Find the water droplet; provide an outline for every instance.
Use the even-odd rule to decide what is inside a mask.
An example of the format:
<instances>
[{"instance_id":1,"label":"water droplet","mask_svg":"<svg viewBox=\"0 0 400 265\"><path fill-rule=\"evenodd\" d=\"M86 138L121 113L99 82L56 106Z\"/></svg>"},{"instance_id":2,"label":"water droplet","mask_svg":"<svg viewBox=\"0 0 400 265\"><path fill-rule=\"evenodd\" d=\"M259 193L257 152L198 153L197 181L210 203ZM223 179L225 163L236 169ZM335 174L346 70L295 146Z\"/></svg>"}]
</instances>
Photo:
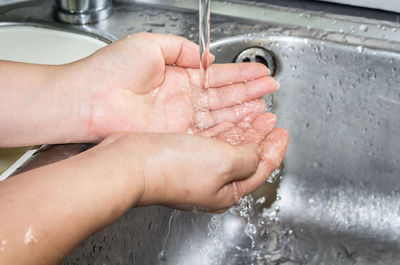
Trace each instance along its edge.
<instances>
[{"instance_id":1,"label":"water droplet","mask_svg":"<svg viewBox=\"0 0 400 265\"><path fill-rule=\"evenodd\" d=\"M245 231L246 235L251 236L255 235L257 231L256 226L254 224L248 223L245 228Z\"/></svg>"},{"instance_id":2,"label":"water droplet","mask_svg":"<svg viewBox=\"0 0 400 265\"><path fill-rule=\"evenodd\" d=\"M266 199L266 197L261 197L256 201L256 205L257 204L261 205L265 203Z\"/></svg>"},{"instance_id":3,"label":"water droplet","mask_svg":"<svg viewBox=\"0 0 400 265\"><path fill-rule=\"evenodd\" d=\"M363 24L364 25L360 25L359 30L363 32L367 32L368 30L368 26Z\"/></svg>"},{"instance_id":4,"label":"water droplet","mask_svg":"<svg viewBox=\"0 0 400 265\"><path fill-rule=\"evenodd\" d=\"M275 183L278 179L281 174L281 168L279 168L277 169L271 173L270 177L268 178L267 182L271 183Z\"/></svg>"},{"instance_id":5,"label":"water droplet","mask_svg":"<svg viewBox=\"0 0 400 265\"><path fill-rule=\"evenodd\" d=\"M160 261L166 261L167 257L166 258L166 254L164 250L163 250L159 253L158 258Z\"/></svg>"},{"instance_id":6,"label":"water droplet","mask_svg":"<svg viewBox=\"0 0 400 265\"><path fill-rule=\"evenodd\" d=\"M216 215L212 217L208 225L209 232L214 232L220 228L221 224L221 217L217 215Z\"/></svg>"}]
</instances>

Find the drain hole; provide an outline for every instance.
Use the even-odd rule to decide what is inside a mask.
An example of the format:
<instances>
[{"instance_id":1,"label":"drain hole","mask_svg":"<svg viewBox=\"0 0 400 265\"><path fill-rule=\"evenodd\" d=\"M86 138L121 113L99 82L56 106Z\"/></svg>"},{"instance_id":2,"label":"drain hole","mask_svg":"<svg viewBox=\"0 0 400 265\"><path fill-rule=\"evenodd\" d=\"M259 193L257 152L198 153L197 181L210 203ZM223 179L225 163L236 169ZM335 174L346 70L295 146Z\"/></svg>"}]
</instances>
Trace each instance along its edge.
<instances>
[{"instance_id":1,"label":"drain hole","mask_svg":"<svg viewBox=\"0 0 400 265\"><path fill-rule=\"evenodd\" d=\"M245 62L256 62L261 63L267 66L271 72L272 77L275 74L276 66L274 58L271 53L263 48L259 47L252 47L254 48L249 48L244 50L236 57L235 61L236 63Z\"/></svg>"},{"instance_id":2,"label":"drain hole","mask_svg":"<svg viewBox=\"0 0 400 265\"><path fill-rule=\"evenodd\" d=\"M256 62L261 63L267 66L268 68L269 66L267 62L266 59L265 59L262 57L257 55L255 58L256 58Z\"/></svg>"}]
</instances>

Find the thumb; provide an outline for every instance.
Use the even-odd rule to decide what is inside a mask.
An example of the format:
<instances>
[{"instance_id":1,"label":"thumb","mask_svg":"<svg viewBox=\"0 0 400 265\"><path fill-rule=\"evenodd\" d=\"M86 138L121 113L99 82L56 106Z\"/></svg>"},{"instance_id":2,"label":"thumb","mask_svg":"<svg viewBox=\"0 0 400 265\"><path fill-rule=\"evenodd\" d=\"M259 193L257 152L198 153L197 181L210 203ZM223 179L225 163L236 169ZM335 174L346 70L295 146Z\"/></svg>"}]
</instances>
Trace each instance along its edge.
<instances>
[{"instance_id":1,"label":"thumb","mask_svg":"<svg viewBox=\"0 0 400 265\"><path fill-rule=\"evenodd\" d=\"M185 38L179 36L162 34L157 34L141 33L139 36L158 45L162 53L164 58L165 64L170 65L174 64L181 67L195 68L199 68L200 64L200 60L199 53L200 53L199 46Z\"/></svg>"},{"instance_id":2,"label":"thumb","mask_svg":"<svg viewBox=\"0 0 400 265\"><path fill-rule=\"evenodd\" d=\"M257 167L255 173L248 178L236 182L237 188L237 193L241 196L251 193L264 183L268 179L272 172L280 166L286 153L289 141L289 136L288 132L284 129L280 128L275 128L265 139L261 144L262 151L261 160Z\"/></svg>"}]
</instances>

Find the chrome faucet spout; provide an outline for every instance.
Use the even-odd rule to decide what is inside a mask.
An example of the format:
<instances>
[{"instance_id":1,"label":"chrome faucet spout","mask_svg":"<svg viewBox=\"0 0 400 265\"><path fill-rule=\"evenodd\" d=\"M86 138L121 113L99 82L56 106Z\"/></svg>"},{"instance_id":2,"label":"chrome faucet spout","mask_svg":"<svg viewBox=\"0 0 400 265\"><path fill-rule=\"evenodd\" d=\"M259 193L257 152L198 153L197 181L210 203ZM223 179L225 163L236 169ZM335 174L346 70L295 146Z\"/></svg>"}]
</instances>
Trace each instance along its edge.
<instances>
[{"instance_id":1,"label":"chrome faucet spout","mask_svg":"<svg viewBox=\"0 0 400 265\"><path fill-rule=\"evenodd\" d=\"M56 19L62 22L73 24L84 24L95 23L99 21L103 20L107 18L111 15L112 11L112 0L55 0L54 13Z\"/></svg>"}]
</instances>

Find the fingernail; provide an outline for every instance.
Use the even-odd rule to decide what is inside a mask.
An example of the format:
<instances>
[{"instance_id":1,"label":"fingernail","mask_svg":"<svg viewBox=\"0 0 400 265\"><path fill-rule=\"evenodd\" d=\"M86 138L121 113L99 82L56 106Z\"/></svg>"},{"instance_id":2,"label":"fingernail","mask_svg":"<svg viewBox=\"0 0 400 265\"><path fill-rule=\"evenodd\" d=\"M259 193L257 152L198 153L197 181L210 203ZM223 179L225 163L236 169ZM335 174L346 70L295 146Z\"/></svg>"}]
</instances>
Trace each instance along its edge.
<instances>
[{"instance_id":1,"label":"fingernail","mask_svg":"<svg viewBox=\"0 0 400 265\"><path fill-rule=\"evenodd\" d=\"M268 72L267 76L271 76L272 73L270 69L268 68L267 67Z\"/></svg>"},{"instance_id":2,"label":"fingernail","mask_svg":"<svg viewBox=\"0 0 400 265\"><path fill-rule=\"evenodd\" d=\"M215 58L215 56L214 55L210 53L208 56L208 66L212 64L214 62Z\"/></svg>"},{"instance_id":3,"label":"fingernail","mask_svg":"<svg viewBox=\"0 0 400 265\"><path fill-rule=\"evenodd\" d=\"M279 90L280 88L280 82L277 80L275 80L277 84L277 86L276 90Z\"/></svg>"}]
</instances>

